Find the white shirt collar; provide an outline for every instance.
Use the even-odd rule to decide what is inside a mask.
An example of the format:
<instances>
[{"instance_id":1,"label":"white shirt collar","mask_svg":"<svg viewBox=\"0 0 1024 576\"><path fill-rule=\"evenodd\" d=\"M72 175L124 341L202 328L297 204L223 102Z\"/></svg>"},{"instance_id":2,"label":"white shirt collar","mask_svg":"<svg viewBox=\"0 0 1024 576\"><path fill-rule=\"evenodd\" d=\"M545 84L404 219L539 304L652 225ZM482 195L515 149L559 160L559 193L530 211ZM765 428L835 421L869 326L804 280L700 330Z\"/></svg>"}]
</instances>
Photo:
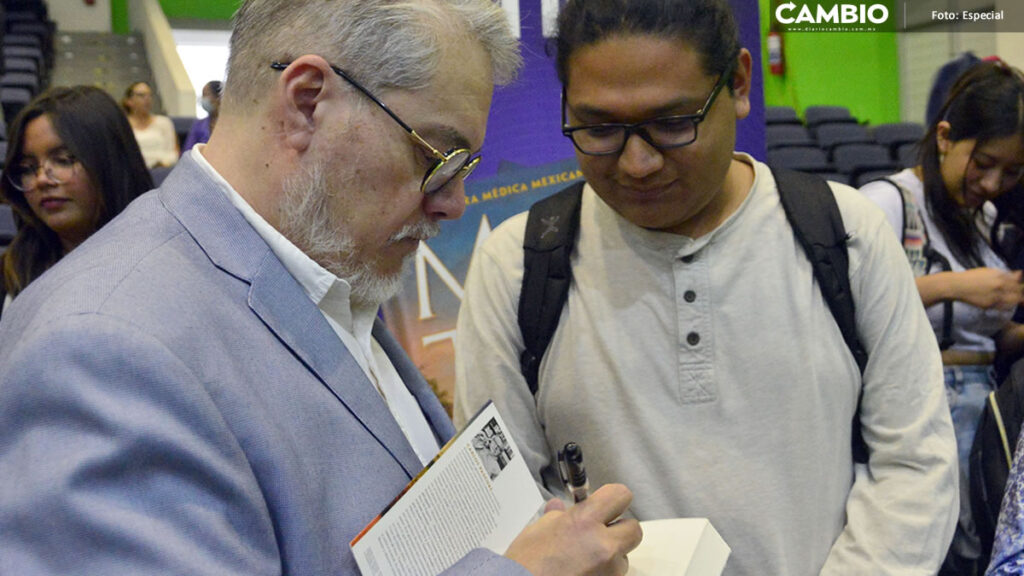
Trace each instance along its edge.
<instances>
[{"instance_id":1,"label":"white shirt collar","mask_svg":"<svg viewBox=\"0 0 1024 576\"><path fill-rule=\"evenodd\" d=\"M372 328L376 319L377 307L364 306L353 309L351 303L351 286L346 280L340 279L314 261L275 229L248 204L202 155L205 145L200 144L193 148L192 159L216 184L265 242L325 317L333 330L387 403L388 407L422 464L426 465L439 451L438 442L418 403L407 388L385 352L372 338Z\"/></svg>"},{"instance_id":2,"label":"white shirt collar","mask_svg":"<svg viewBox=\"0 0 1024 576\"><path fill-rule=\"evenodd\" d=\"M310 258L255 211L248 203L215 169L202 154L205 144L199 144L190 151L193 160L218 186L265 242L318 308L347 331L355 336L363 350L369 350L369 340L377 309L368 307L352 308L350 299L351 287L347 281L336 276Z\"/></svg>"}]
</instances>

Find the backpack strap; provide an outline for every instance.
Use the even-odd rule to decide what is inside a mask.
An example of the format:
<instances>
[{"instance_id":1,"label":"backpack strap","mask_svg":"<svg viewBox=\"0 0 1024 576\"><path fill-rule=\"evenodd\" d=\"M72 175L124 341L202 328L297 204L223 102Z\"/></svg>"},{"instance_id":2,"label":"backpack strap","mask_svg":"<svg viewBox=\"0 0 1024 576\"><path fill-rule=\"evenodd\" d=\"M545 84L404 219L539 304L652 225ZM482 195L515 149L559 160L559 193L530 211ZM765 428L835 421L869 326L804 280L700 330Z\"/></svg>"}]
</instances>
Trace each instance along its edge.
<instances>
[{"instance_id":1,"label":"backpack strap","mask_svg":"<svg viewBox=\"0 0 1024 576\"><path fill-rule=\"evenodd\" d=\"M943 307L943 315L942 330L939 343L940 350L948 350L955 342L952 337L953 307L953 300L946 300L942 303ZM938 265L941 270L948 272L952 270L951 264L947 258L929 246L928 251L929 269L933 263Z\"/></svg>"},{"instance_id":2,"label":"backpack strap","mask_svg":"<svg viewBox=\"0 0 1024 576\"><path fill-rule=\"evenodd\" d=\"M855 312L848 275L847 235L833 193L824 179L810 174L782 169L772 169L776 181L782 205L796 237L811 262L816 279L845 340L862 374L867 364L867 354L860 342L856 329Z\"/></svg>"},{"instance_id":3,"label":"backpack strap","mask_svg":"<svg viewBox=\"0 0 1024 576\"><path fill-rule=\"evenodd\" d=\"M849 265L846 244L847 236L834 195L825 180L815 175L789 170L772 168L784 211L797 239L811 262L813 271L823 295L847 345L855 360L862 375L867 365L868 356L857 334L854 304L848 274ZM854 461L862 463L868 461L868 451L862 435L859 417L860 396L852 425L852 449Z\"/></svg>"},{"instance_id":4,"label":"backpack strap","mask_svg":"<svg viewBox=\"0 0 1024 576\"><path fill-rule=\"evenodd\" d=\"M987 397L989 408L993 417L993 422L999 434L1001 446L1003 450L1003 455L1005 459L1007 472L1012 469L1014 448L1010 443L1004 422L1002 416L1002 412L999 406L997 397L994 390Z\"/></svg>"},{"instance_id":5,"label":"backpack strap","mask_svg":"<svg viewBox=\"0 0 1024 576\"><path fill-rule=\"evenodd\" d=\"M937 266L943 271L951 271L950 261L932 246L920 211L910 192L896 181L886 177L874 181L883 181L894 187L898 192L902 207L903 223L901 234L901 242L916 277L927 275L933 266ZM954 344L952 336L953 308L953 300L947 300L942 303L943 309L942 329L939 339L940 350L946 350Z\"/></svg>"},{"instance_id":6,"label":"backpack strap","mask_svg":"<svg viewBox=\"0 0 1024 576\"><path fill-rule=\"evenodd\" d=\"M896 191L901 204L902 224L900 237L902 246L914 273L915 277L926 275L929 270L931 262L929 257L930 241L923 220L910 192L896 181L886 176L875 181L885 182L892 186Z\"/></svg>"},{"instance_id":7,"label":"backpack strap","mask_svg":"<svg viewBox=\"0 0 1024 576\"><path fill-rule=\"evenodd\" d=\"M533 396L538 389L538 374L540 361L556 329L567 298L572 275L570 257L575 244L579 225L581 200L584 182L580 181L536 203L530 208L524 239L524 273L518 311L518 321L525 348L520 357L520 367Z\"/></svg>"}]
</instances>

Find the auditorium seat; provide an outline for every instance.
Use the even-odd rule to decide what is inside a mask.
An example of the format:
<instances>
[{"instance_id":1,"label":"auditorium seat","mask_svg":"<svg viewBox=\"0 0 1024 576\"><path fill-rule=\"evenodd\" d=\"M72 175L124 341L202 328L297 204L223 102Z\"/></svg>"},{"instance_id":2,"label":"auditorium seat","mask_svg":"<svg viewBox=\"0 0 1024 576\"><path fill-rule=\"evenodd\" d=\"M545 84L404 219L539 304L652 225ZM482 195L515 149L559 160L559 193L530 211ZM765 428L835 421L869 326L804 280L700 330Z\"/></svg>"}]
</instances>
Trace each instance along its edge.
<instances>
[{"instance_id":1,"label":"auditorium seat","mask_svg":"<svg viewBox=\"0 0 1024 576\"><path fill-rule=\"evenodd\" d=\"M0 76L0 88L23 88L28 90L33 96L40 91L40 80L38 75L32 73L18 72L8 72Z\"/></svg>"},{"instance_id":2,"label":"auditorium seat","mask_svg":"<svg viewBox=\"0 0 1024 576\"><path fill-rule=\"evenodd\" d=\"M897 153L900 146L909 143L915 143L922 139L925 133L923 125L916 123L911 123L894 123L880 124L873 127L871 131L875 139L875 141L889 149L891 157L898 160Z\"/></svg>"},{"instance_id":3,"label":"auditorium seat","mask_svg":"<svg viewBox=\"0 0 1024 576\"><path fill-rule=\"evenodd\" d=\"M35 47L26 46L4 45L2 49L2 55L4 59L13 57L16 58L29 58L35 61L38 69L41 75L46 76L47 71L46 64L46 60L42 50Z\"/></svg>"},{"instance_id":4,"label":"auditorium seat","mask_svg":"<svg viewBox=\"0 0 1024 576\"><path fill-rule=\"evenodd\" d=\"M37 36L30 34L17 34L9 32L3 36L3 44L9 46L25 46L34 47L43 50L43 45L42 40Z\"/></svg>"},{"instance_id":5,"label":"auditorium seat","mask_svg":"<svg viewBox=\"0 0 1024 576\"><path fill-rule=\"evenodd\" d=\"M38 76L39 72L38 65L34 60L29 58L5 57L3 60L3 68L4 72L16 72L29 73Z\"/></svg>"},{"instance_id":6,"label":"auditorium seat","mask_svg":"<svg viewBox=\"0 0 1024 576\"><path fill-rule=\"evenodd\" d=\"M787 124L800 124L802 123L794 108L787 106L767 106L765 110L765 119L766 125Z\"/></svg>"},{"instance_id":7,"label":"auditorium seat","mask_svg":"<svg viewBox=\"0 0 1024 576\"><path fill-rule=\"evenodd\" d=\"M196 117L182 116L171 116L172 123L173 123L178 140L179 149L183 147L186 138L191 129L192 125L196 121Z\"/></svg>"},{"instance_id":8,"label":"auditorium seat","mask_svg":"<svg viewBox=\"0 0 1024 576\"><path fill-rule=\"evenodd\" d=\"M871 172L886 174L891 174L899 170L898 166L892 161L887 149L876 143L867 144L861 143L839 145L833 151L833 162L839 172L849 175L851 184L856 185L863 174Z\"/></svg>"},{"instance_id":9,"label":"auditorium seat","mask_svg":"<svg viewBox=\"0 0 1024 576\"><path fill-rule=\"evenodd\" d=\"M16 225L14 219L12 210L10 205L0 203L0 246L5 247L9 245L17 231Z\"/></svg>"},{"instance_id":10,"label":"auditorium seat","mask_svg":"<svg viewBox=\"0 0 1024 576\"><path fill-rule=\"evenodd\" d=\"M846 175L836 172L819 172L816 174L827 181L835 182L843 184L849 184L849 179Z\"/></svg>"},{"instance_id":11,"label":"auditorium seat","mask_svg":"<svg viewBox=\"0 0 1024 576\"><path fill-rule=\"evenodd\" d=\"M813 128L821 124L828 123L857 123L856 119L851 114L848 108L841 106L808 106L805 110L805 124L809 127Z\"/></svg>"},{"instance_id":12,"label":"auditorium seat","mask_svg":"<svg viewBox=\"0 0 1024 576\"><path fill-rule=\"evenodd\" d=\"M13 34L30 34L40 38L43 46L46 45L53 32L50 25L42 21L21 21L8 24L8 31Z\"/></svg>"},{"instance_id":13,"label":"auditorium seat","mask_svg":"<svg viewBox=\"0 0 1024 576\"><path fill-rule=\"evenodd\" d=\"M918 154L919 152L918 143L906 143L899 146L896 153L896 161L902 168L907 168L915 166L919 163Z\"/></svg>"},{"instance_id":14,"label":"auditorium seat","mask_svg":"<svg viewBox=\"0 0 1024 576\"><path fill-rule=\"evenodd\" d=\"M788 146L815 146L816 142L807 129L803 125L797 124L770 124L766 126L765 140L767 149L778 148Z\"/></svg>"},{"instance_id":15,"label":"auditorium seat","mask_svg":"<svg viewBox=\"0 0 1024 576\"><path fill-rule=\"evenodd\" d=\"M155 187L159 187L167 176L173 169L173 167L161 166L156 166L149 169Z\"/></svg>"},{"instance_id":16,"label":"auditorium seat","mask_svg":"<svg viewBox=\"0 0 1024 576\"><path fill-rule=\"evenodd\" d=\"M829 172L834 170L824 151L817 147L806 147L792 146L767 150L766 155L769 164L773 166L808 172Z\"/></svg>"},{"instance_id":17,"label":"auditorium seat","mask_svg":"<svg viewBox=\"0 0 1024 576\"><path fill-rule=\"evenodd\" d=\"M898 168L891 169L871 170L858 173L856 177L851 182L852 186L859 188L872 181L878 180L882 178L890 177L900 170Z\"/></svg>"},{"instance_id":18,"label":"auditorium seat","mask_svg":"<svg viewBox=\"0 0 1024 576\"><path fill-rule=\"evenodd\" d=\"M28 89L20 87L0 87L0 105L2 105L3 113L6 123L9 124L23 107L30 102L32 98L32 94Z\"/></svg>"},{"instance_id":19,"label":"auditorium seat","mask_svg":"<svg viewBox=\"0 0 1024 576\"><path fill-rule=\"evenodd\" d=\"M826 123L818 126L815 133L818 144L823 150L830 152L836 147L840 145L860 143L873 143L875 142L865 126L855 123Z\"/></svg>"}]
</instances>

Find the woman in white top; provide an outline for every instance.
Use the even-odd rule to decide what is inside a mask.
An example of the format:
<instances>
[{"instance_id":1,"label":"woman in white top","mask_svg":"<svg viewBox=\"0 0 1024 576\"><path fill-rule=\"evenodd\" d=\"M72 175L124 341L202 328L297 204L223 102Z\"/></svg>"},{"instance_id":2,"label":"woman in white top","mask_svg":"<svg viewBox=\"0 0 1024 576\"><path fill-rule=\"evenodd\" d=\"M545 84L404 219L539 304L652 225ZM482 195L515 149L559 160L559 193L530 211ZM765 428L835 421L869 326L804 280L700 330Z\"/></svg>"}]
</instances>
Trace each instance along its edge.
<instances>
[{"instance_id":1,"label":"woman in white top","mask_svg":"<svg viewBox=\"0 0 1024 576\"><path fill-rule=\"evenodd\" d=\"M1016 256L1017 248L1001 245L1000 224L1011 213L1010 206L1024 202L1021 180L1024 175L1024 79L1020 71L999 62L983 62L966 71L956 82L940 114L921 142L920 163L885 180L869 183L860 190L883 208L898 235L903 235L905 249L917 275L917 288L941 344L946 388L957 439L962 482L967 480L969 454L987 394L995 388L993 362L997 350L1010 357L1019 357L1024 349L1024 326L1011 321L1015 310L1024 300L1024 285L1021 271L1009 270L1008 262ZM969 514L969 502L961 502L961 522L952 547L968 559L977 545L963 514ZM951 326L943 331L943 322L951 319Z\"/></svg>"},{"instance_id":2,"label":"woman in white top","mask_svg":"<svg viewBox=\"0 0 1024 576\"><path fill-rule=\"evenodd\" d=\"M160 166L168 167L175 164L179 156L178 138L172 122L169 117L152 113L152 88L145 82L140 81L132 84L127 88L121 103L126 112L137 141L148 168Z\"/></svg>"}]
</instances>

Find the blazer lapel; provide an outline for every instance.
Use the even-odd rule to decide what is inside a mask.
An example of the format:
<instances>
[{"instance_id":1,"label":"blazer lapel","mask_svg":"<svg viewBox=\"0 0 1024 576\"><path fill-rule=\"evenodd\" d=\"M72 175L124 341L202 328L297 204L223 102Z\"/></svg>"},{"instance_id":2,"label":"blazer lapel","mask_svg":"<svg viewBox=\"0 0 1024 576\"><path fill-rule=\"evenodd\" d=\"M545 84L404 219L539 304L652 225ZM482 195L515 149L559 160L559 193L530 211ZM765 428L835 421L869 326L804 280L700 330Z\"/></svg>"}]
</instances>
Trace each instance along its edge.
<instances>
[{"instance_id":1,"label":"blazer lapel","mask_svg":"<svg viewBox=\"0 0 1024 576\"><path fill-rule=\"evenodd\" d=\"M268 253L263 265L253 278L249 296L249 307L348 409L355 418L384 445L411 477L419 472L422 465L381 396L315 305L272 253Z\"/></svg>"},{"instance_id":2,"label":"blazer lapel","mask_svg":"<svg viewBox=\"0 0 1024 576\"><path fill-rule=\"evenodd\" d=\"M159 192L162 200L218 268L250 284L247 305L290 351L396 459L411 478L421 470L422 466L381 396L318 309L261 238L210 177L187 154L167 178Z\"/></svg>"}]
</instances>

